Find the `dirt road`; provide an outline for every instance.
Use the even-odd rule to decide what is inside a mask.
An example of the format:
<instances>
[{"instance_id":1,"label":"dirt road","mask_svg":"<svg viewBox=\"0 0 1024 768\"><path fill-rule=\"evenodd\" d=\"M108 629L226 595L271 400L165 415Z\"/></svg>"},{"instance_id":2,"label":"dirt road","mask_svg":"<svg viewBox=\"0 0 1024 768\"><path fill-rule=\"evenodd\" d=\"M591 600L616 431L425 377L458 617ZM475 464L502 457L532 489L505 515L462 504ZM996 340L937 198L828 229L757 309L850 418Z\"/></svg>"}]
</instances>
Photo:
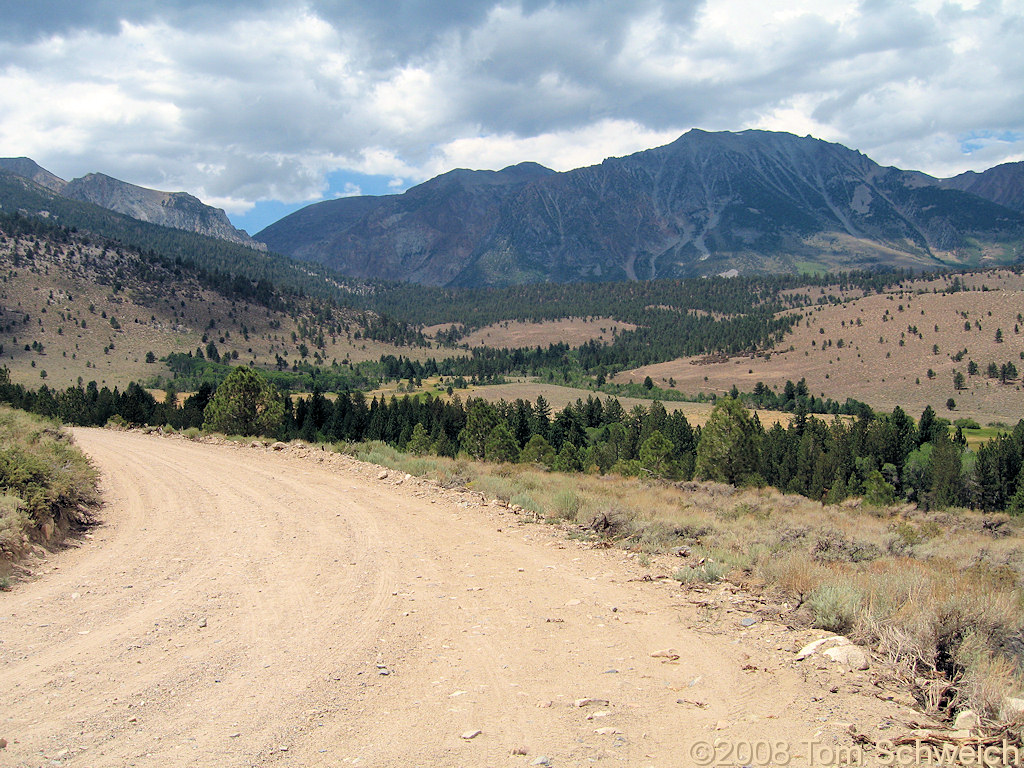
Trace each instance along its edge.
<instances>
[{"instance_id":1,"label":"dirt road","mask_svg":"<svg viewBox=\"0 0 1024 768\"><path fill-rule=\"evenodd\" d=\"M766 764L758 759L724 759L729 744L761 740L793 750L792 765L810 765L807 741L849 745L848 722L872 732L908 715L872 695L871 672L842 672L815 661L794 662L793 651L805 638L768 621L742 628L743 613L700 608L676 583L632 581L648 572L620 550L589 550L555 529L417 481L314 449L275 451L99 430L77 430L76 438L102 471L106 522L75 546L36 564L37 578L0 597L0 737L7 739L0 766L480 766L573 765L686 766L698 764L694 742L721 739L716 765ZM650 655L668 647L680 652L678 661Z\"/></svg>"}]
</instances>

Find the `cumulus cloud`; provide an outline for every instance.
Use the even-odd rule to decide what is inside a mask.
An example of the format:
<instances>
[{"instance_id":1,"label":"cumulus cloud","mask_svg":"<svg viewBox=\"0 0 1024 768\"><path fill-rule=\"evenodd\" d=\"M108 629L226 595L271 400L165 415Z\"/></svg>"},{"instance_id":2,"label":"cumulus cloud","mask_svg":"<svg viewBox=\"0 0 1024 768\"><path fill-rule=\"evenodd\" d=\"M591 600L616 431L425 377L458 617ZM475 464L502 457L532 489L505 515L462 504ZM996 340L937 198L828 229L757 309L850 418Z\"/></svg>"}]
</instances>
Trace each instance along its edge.
<instances>
[{"instance_id":1,"label":"cumulus cloud","mask_svg":"<svg viewBox=\"0 0 1024 768\"><path fill-rule=\"evenodd\" d=\"M328 176L344 172L385 177L396 190L455 167L497 168L529 159L562 171L671 141L690 127L734 131L754 127L814 135L860 149L880 162L945 175L1020 157L1024 130L1024 15L1013 2L793 0L784 4L731 0L680 3L667 0L459 0L437 3L420 0L234 0L222 3L91 0L39 0L12 8L0 33L0 155L28 155L66 178L97 169L145 186L186 190L238 212L263 199L297 203L329 195Z\"/></svg>"},{"instance_id":2,"label":"cumulus cloud","mask_svg":"<svg viewBox=\"0 0 1024 768\"><path fill-rule=\"evenodd\" d=\"M430 177L454 168L500 169L527 159L558 171L563 171L595 163L593 147L602 147L598 160L612 156L621 156L668 143L679 137L676 131L652 131L632 121L614 120L603 120L580 128L552 132L537 136L521 137L511 134L495 134L457 139L439 147L439 154L426 165L425 169Z\"/></svg>"}]
</instances>

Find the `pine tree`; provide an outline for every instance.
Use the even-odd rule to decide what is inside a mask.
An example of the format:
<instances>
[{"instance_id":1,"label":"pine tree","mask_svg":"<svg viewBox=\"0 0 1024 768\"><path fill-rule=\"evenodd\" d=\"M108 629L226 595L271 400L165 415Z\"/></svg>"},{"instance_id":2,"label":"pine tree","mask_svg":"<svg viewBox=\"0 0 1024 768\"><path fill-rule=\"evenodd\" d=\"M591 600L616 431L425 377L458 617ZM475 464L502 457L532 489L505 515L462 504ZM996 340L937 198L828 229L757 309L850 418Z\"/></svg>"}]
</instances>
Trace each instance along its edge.
<instances>
[{"instance_id":1,"label":"pine tree","mask_svg":"<svg viewBox=\"0 0 1024 768\"><path fill-rule=\"evenodd\" d=\"M673 448L672 443L659 431L655 429L640 448L640 462L643 467L656 477L661 477L668 474L669 464L669 456Z\"/></svg>"},{"instance_id":2,"label":"pine tree","mask_svg":"<svg viewBox=\"0 0 1024 768\"><path fill-rule=\"evenodd\" d=\"M701 433L696 455L696 474L701 478L736 484L752 479L758 473L760 440L762 436L749 412L740 402L731 398L724 398L718 401Z\"/></svg>"},{"instance_id":3,"label":"pine tree","mask_svg":"<svg viewBox=\"0 0 1024 768\"><path fill-rule=\"evenodd\" d=\"M939 432L946 429L945 425L937 419L934 410L929 404L924 410L918 424L918 436L917 441L918 445L922 445L931 442Z\"/></svg>"},{"instance_id":4,"label":"pine tree","mask_svg":"<svg viewBox=\"0 0 1024 768\"><path fill-rule=\"evenodd\" d=\"M848 496L846 482L841 475L834 480L825 498L825 503L834 505L842 502Z\"/></svg>"},{"instance_id":5,"label":"pine tree","mask_svg":"<svg viewBox=\"0 0 1024 768\"><path fill-rule=\"evenodd\" d=\"M555 459L553 466L554 471L570 473L577 472L581 472L584 468L582 462L582 455L575 445L569 442L565 442Z\"/></svg>"},{"instance_id":6,"label":"pine tree","mask_svg":"<svg viewBox=\"0 0 1024 768\"><path fill-rule=\"evenodd\" d=\"M543 395L538 395L534 405L533 411L535 422L533 431L537 434L547 437L551 410L550 406Z\"/></svg>"},{"instance_id":7,"label":"pine tree","mask_svg":"<svg viewBox=\"0 0 1024 768\"><path fill-rule=\"evenodd\" d=\"M203 428L224 433L250 436L259 435L272 435L282 423L284 415L283 397L255 371L245 366L235 369L219 386L204 411Z\"/></svg>"},{"instance_id":8,"label":"pine tree","mask_svg":"<svg viewBox=\"0 0 1024 768\"><path fill-rule=\"evenodd\" d=\"M556 456L553 448L543 436L539 434L533 434L521 452L519 459L522 463L540 463L550 468L554 463Z\"/></svg>"},{"instance_id":9,"label":"pine tree","mask_svg":"<svg viewBox=\"0 0 1024 768\"><path fill-rule=\"evenodd\" d=\"M496 462L517 462L520 452L514 436L505 422L499 422L492 430L487 438L485 446L485 457L487 461Z\"/></svg>"},{"instance_id":10,"label":"pine tree","mask_svg":"<svg viewBox=\"0 0 1024 768\"><path fill-rule=\"evenodd\" d=\"M929 508L945 508L959 503L963 493L961 476L962 456L960 447L944 433L935 438L929 471L930 487L926 498Z\"/></svg>"},{"instance_id":11,"label":"pine tree","mask_svg":"<svg viewBox=\"0 0 1024 768\"><path fill-rule=\"evenodd\" d=\"M1015 493L1011 500L1007 510L1009 514L1016 516L1024 515L1024 473L1022 473Z\"/></svg>"},{"instance_id":12,"label":"pine tree","mask_svg":"<svg viewBox=\"0 0 1024 768\"><path fill-rule=\"evenodd\" d=\"M887 482L880 471L876 469L870 471L864 483L864 497L866 502L874 506L882 506L893 503L895 497L895 490L893 486Z\"/></svg>"},{"instance_id":13,"label":"pine tree","mask_svg":"<svg viewBox=\"0 0 1024 768\"><path fill-rule=\"evenodd\" d=\"M463 449L472 456L476 458L484 458L487 438L498 423L499 419L494 407L481 398L476 398L470 403L465 426L459 435L459 441Z\"/></svg>"},{"instance_id":14,"label":"pine tree","mask_svg":"<svg viewBox=\"0 0 1024 768\"><path fill-rule=\"evenodd\" d=\"M406 447L407 452L417 455L423 455L430 451L431 444L430 437L423 423L417 423L413 429L409 440Z\"/></svg>"}]
</instances>

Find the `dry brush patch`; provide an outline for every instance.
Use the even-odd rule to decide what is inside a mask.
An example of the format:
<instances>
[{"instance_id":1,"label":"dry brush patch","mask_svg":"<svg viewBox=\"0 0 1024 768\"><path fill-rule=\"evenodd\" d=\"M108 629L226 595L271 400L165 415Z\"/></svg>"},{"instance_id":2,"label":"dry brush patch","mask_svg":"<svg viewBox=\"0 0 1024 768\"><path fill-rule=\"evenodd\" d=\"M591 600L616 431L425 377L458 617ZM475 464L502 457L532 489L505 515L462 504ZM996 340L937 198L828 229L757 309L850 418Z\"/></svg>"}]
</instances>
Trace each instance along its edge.
<instances>
[{"instance_id":1,"label":"dry brush patch","mask_svg":"<svg viewBox=\"0 0 1024 768\"><path fill-rule=\"evenodd\" d=\"M6 577L12 562L25 553L33 541L46 542L63 536L73 526L92 522L94 511L100 501L96 473L85 455L73 445L70 436L55 423L0 405L0 576Z\"/></svg>"}]
</instances>

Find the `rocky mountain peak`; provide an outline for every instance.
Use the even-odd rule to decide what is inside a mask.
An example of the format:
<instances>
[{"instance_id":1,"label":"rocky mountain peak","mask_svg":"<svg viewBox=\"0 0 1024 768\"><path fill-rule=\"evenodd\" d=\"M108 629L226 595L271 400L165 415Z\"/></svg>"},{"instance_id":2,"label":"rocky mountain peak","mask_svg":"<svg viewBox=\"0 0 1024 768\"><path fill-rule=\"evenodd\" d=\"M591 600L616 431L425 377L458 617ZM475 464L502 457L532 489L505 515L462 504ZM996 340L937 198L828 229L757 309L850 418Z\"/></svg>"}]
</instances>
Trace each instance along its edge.
<instances>
[{"instance_id":1,"label":"rocky mountain peak","mask_svg":"<svg viewBox=\"0 0 1024 768\"><path fill-rule=\"evenodd\" d=\"M0 169L7 171L31 180L43 187L59 194L66 187L67 182L48 171L26 156L16 158L0 158Z\"/></svg>"}]
</instances>

